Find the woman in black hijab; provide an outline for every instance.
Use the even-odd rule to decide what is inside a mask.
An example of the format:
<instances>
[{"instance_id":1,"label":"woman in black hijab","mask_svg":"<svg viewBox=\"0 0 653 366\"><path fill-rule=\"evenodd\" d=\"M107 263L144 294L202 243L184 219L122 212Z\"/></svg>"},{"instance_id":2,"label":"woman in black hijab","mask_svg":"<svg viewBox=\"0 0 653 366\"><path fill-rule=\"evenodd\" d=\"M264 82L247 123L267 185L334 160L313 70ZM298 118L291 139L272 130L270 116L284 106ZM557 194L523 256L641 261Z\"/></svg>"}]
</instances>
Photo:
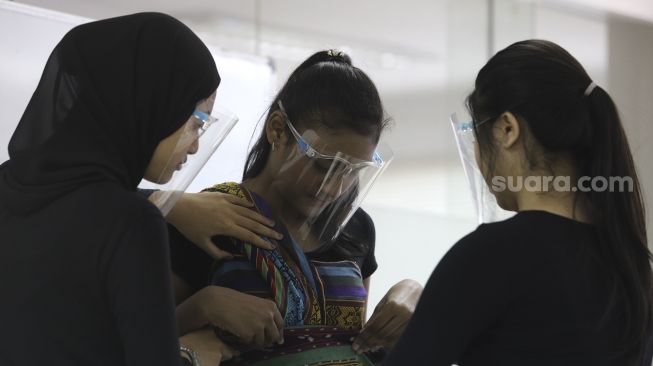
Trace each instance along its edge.
<instances>
[{"instance_id":1,"label":"woman in black hijab","mask_svg":"<svg viewBox=\"0 0 653 366\"><path fill-rule=\"evenodd\" d=\"M89 23L75 28L67 33L51 54L39 84L9 144L10 159L0 166L0 342L0 365L178 365L180 361L170 277L166 224L158 209L135 191L142 178L154 181L167 180L172 173L163 172L161 167L170 165L168 148L196 109L209 109L220 79L210 52L191 30L175 19L162 14L144 13Z\"/></svg>"}]
</instances>

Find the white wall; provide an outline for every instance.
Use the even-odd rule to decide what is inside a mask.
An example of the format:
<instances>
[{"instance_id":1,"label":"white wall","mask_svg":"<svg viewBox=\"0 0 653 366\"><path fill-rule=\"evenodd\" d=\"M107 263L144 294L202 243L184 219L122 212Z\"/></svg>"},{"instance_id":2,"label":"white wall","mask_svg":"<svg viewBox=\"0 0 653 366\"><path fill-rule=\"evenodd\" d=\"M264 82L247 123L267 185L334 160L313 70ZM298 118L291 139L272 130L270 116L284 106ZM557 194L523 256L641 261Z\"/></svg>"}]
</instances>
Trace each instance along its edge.
<instances>
[{"instance_id":1,"label":"white wall","mask_svg":"<svg viewBox=\"0 0 653 366\"><path fill-rule=\"evenodd\" d=\"M609 91L613 97L619 109L634 157L645 199L648 217L647 223L649 247L653 249L653 161L653 102L653 24L622 17L610 17L608 20L609 58Z\"/></svg>"}]
</instances>

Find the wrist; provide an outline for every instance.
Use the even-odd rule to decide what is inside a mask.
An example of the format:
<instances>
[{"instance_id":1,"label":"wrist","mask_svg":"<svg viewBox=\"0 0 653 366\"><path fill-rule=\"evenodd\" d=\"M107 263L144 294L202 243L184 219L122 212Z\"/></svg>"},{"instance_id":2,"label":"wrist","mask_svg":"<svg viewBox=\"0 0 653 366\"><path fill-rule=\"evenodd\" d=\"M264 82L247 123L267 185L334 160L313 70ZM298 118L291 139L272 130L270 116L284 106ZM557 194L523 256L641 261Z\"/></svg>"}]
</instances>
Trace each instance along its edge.
<instances>
[{"instance_id":1,"label":"wrist","mask_svg":"<svg viewBox=\"0 0 653 366\"><path fill-rule=\"evenodd\" d=\"M166 221L180 230L179 226L180 220L184 215L183 211L188 198L186 193L182 193L181 195L175 204L170 210L166 217Z\"/></svg>"},{"instance_id":2,"label":"wrist","mask_svg":"<svg viewBox=\"0 0 653 366\"><path fill-rule=\"evenodd\" d=\"M204 324L208 325L219 326L218 321L213 315L221 313L220 303L213 300L217 298L220 299L224 298L223 294L224 288L217 286L210 285L203 288L197 293L197 297L194 302L195 311L199 314Z\"/></svg>"},{"instance_id":3,"label":"wrist","mask_svg":"<svg viewBox=\"0 0 653 366\"><path fill-rule=\"evenodd\" d=\"M210 315L211 302L207 288L206 287L201 289L185 300L184 302L177 306L176 312L177 324L180 335L185 335L191 331L199 329L208 325L213 325L213 320Z\"/></svg>"}]
</instances>

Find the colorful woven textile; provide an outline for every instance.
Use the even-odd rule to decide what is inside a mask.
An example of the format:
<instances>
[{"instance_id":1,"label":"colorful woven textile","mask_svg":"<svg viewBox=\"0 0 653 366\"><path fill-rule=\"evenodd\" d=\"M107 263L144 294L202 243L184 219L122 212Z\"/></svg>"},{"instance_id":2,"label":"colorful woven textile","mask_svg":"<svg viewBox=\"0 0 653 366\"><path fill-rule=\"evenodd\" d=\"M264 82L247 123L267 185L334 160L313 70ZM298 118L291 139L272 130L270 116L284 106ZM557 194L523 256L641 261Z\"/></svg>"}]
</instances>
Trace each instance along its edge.
<instances>
[{"instance_id":1,"label":"colorful woven textile","mask_svg":"<svg viewBox=\"0 0 653 366\"><path fill-rule=\"evenodd\" d=\"M252 365L261 366L288 366L297 365L342 366L368 366L373 365L365 355L358 355L351 349L351 342L353 338L353 332L336 327L314 326L286 328L284 332L284 345L267 350L247 352L241 357L221 365L238 366Z\"/></svg>"},{"instance_id":2,"label":"colorful woven textile","mask_svg":"<svg viewBox=\"0 0 653 366\"><path fill-rule=\"evenodd\" d=\"M232 365L372 365L365 356L359 356L351 350L352 340L361 328L367 297L360 269L354 261L324 262L309 260L279 220L275 220L278 225L274 228L285 236L281 241L273 241L278 248L274 250L260 249L248 243L232 243L234 259L214 263L210 284L231 288L245 293L274 300L285 320L284 345L265 351L248 351L243 353L240 359L225 364ZM253 192L249 192L235 183L224 183L206 190L233 194L253 201L258 211L265 216L274 219L274 215L265 201ZM238 345L231 345L242 350Z\"/></svg>"}]
</instances>

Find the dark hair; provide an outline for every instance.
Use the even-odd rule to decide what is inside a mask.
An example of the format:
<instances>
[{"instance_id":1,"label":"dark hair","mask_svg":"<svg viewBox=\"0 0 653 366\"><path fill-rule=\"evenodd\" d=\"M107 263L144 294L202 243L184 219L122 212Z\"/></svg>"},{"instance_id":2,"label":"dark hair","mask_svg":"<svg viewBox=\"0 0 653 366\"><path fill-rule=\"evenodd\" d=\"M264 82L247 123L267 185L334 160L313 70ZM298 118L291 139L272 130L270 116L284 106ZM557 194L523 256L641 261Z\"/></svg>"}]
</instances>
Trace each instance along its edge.
<instances>
[{"instance_id":1,"label":"dark hair","mask_svg":"<svg viewBox=\"0 0 653 366\"><path fill-rule=\"evenodd\" d=\"M336 49L316 52L294 70L271 103L265 120L266 124L273 112L280 110L277 102L281 101L288 117L297 129L310 124L321 124L333 129L349 129L356 133L368 136L373 135L377 142L387 123L383 107L377 88L369 77L360 69L352 65L351 57ZM247 156L242 180L254 178L262 172L272 150L264 129ZM354 240L343 231L339 241L343 244L349 242L351 249L359 249L364 238ZM349 255L360 250L345 250ZM339 245L340 249L345 249L343 245ZM286 132L290 134L288 127ZM329 249L323 246L323 250Z\"/></svg>"},{"instance_id":2,"label":"dark hair","mask_svg":"<svg viewBox=\"0 0 653 366\"><path fill-rule=\"evenodd\" d=\"M607 268L611 289L606 315L613 310L617 302L622 302L626 307L622 351L641 359L651 322L651 254L648 249L643 201L629 145L614 102L604 89L596 86L587 96L586 91L592 80L578 61L556 43L540 40L528 40L513 44L492 57L478 74L473 92L467 97L467 106L473 118L480 152L488 162L491 171L493 147L491 129L495 121L479 124L482 120L495 119L508 110L529 127L528 131L543 155L545 163L561 153L571 157L579 175L593 177L631 177L633 181L633 192L590 191L580 193L588 204L590 217L598 232L598 242L589 250ZM531 166L539 164L527 150L527 158Z\"/></svg>"}]
</instances>

